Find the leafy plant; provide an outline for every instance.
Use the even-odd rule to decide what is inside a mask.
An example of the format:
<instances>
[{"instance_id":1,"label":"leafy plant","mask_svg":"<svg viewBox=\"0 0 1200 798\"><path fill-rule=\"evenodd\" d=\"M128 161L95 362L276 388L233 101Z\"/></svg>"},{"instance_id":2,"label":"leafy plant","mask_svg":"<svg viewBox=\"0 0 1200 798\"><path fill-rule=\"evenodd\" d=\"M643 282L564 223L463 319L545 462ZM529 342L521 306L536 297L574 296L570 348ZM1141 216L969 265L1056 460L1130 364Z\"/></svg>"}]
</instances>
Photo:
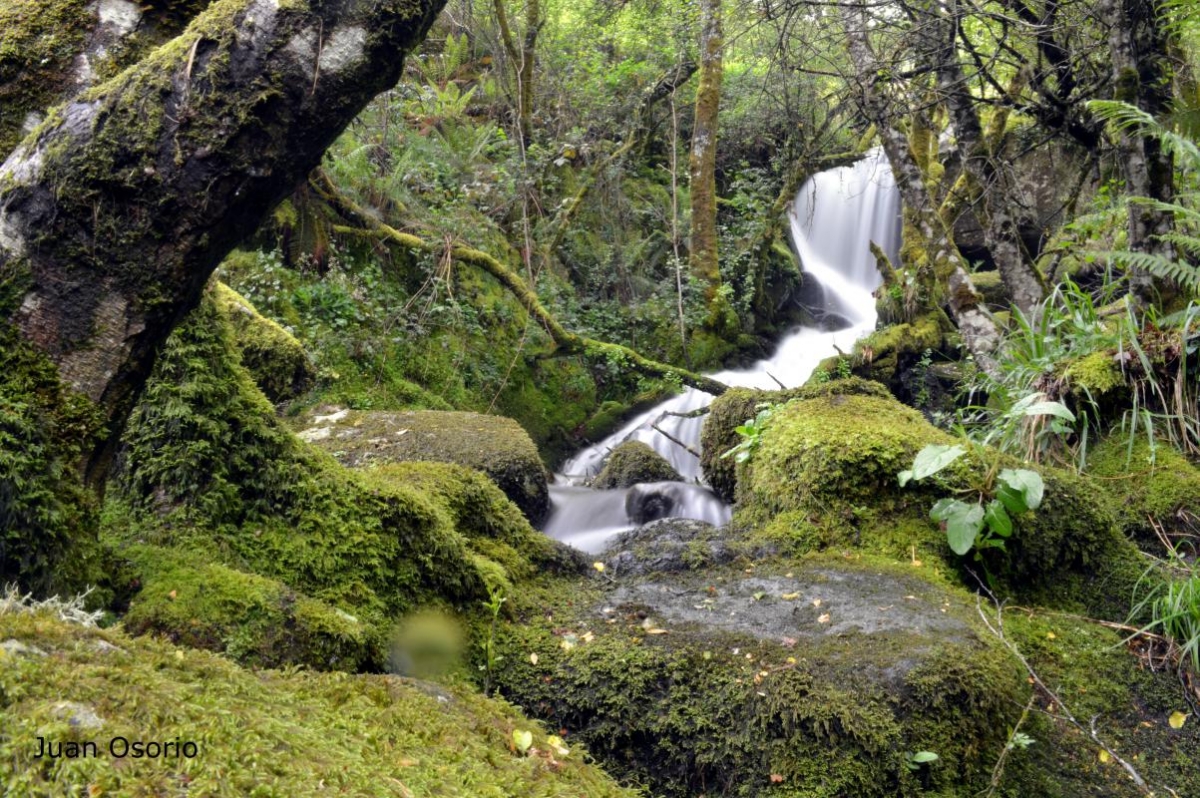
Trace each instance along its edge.
<instances>
[{"instance_id":1,"label":"leafy plant","mask_svg":"<svg viewBox=\"0 0 1200 798\"><path fill-rule=\"evenodd\" d=\"M930 510L930 517L944 526L951 549L961 557L975 548L977 560L981 558L981 551L988 548L1005 549L1005 539L1010 537L1014 527L1012 518L1040 506L1044 491L1044 482L1037 472L1026 469L1002 469L996 475L991 468L980 485L969 492L976 493L974 502L950 497L939 499ZM961 458L968 451L964 446L932 444L923 448L914 459L913 468L899 473L898 478L901 488L910 482L933 477Z\"/></svg>"},{"instance_id":2,"label":"leafy plant","mask_svg":"<svg viewBox=\"0 0 1200 798\"><path fill-rule=\"evenodd\" d=\"M932 763L940 759L937 753L930 751L919 751L914 753L910 753L906 755L905 765L907 769L914 772L919 770L924 765Z\"/></svg>"},{"instance_id":3,"label":"leafy plant","mask_svg":"<svg viewBox=\"0 0 1200 798\"><path fill-rule=\"evenodd\" d=\"M481 645L484 655L484 663L483 668L485 672L484 695L490 695L493 682L493 675L497 664L502 659L502 655L497 655L495 649L495 642L499 616L502 608L507 599L501 590L489 587L489 597L487 601L482 602L490 617L487 634Z\"/></svg>"},{"instance_id":4,"label":"leafy plant","mask_svg":"<svg viewBox=\"0 0 1200 798\"><path fill-rule=\"evenodd\" d=\"M1131 618L1149 617L1149 621L1136 634L1149 633L1158 634L1174 643L1178 648L1180 659L1191 666L1194 671L1200 673L1200 572L1194 570L1188 578L1161 582L1155 580L1154 586L1132 609Z\"/></svg>"},{"instance_id":5,"label":"leafy plant","mask_svg":"<svg viewBox=\"0 0 1200 798\"><path fill-rule=\"evenodd\" d=\"M742 439L738 444L721 454L722 459L733 456L736 463L743 463L750 459L758 447L764 430L768 422L782 405L764 402L756 405L757 412L755 417L738 426L734 430Z\"/></svg>"}]
</instances>

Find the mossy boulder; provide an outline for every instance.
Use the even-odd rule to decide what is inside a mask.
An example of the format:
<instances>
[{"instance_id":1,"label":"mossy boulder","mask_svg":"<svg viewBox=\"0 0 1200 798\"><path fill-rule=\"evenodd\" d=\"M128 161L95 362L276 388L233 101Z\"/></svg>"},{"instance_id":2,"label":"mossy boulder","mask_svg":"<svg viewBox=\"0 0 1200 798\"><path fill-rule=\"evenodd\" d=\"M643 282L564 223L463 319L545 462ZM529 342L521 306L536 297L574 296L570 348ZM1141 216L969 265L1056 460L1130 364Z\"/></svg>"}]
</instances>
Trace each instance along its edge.
<instances>
[{"instance_id":1,"label":"mossy boulder","mask_svg":"<svg viewBox=\"0 0 1200 798\"><path fill-rule=\"evenodd\" d=\"M299 434L335 456L343 464L353 467L410 461L431 461L455 463L481 471L490 478L533 524L541 524L550 508L547 472L529 435L513 419L467 412L423 411L391 412L338 411L312 418L312 425Z\"/></svg>"},{"instance_id":2,"label":"mossy boulder","mask_svg":"<svg viewBox=\"0 0 1200 798\"><path fill-rule=\"evenodd\" d=\"M30 653L0 653L0 715L5 721L0 741L0 781L11 795L42 796L77 794L142 795L191 794L214 796L308 796L329 792L357 798L410 798L415 795L552 798L632 798L638 793L621 787L588 761L587 753L572 740L569 754L554 753L545 729L502 701L490 700L462 683L438 684L393 676L364 676L291 670L247 670L222 657L150 638L132 638L117 629L100 630L64 622L53 607L27 611L0 607L0 640L11 641ZM108 741L121 737L131 741L191 743L198 747L193 755L113 759ZM56 743L96 741L97 757L37 759L40 736ZM530 731L534 750L525 756L512 749L513 730Z\"/></svg>"},{"instance_id":3,"label":"mossy boulder","mask_svg":"<svg viewBox=\"0 0 1200 798\"><path fill-rule=\"evenodd\" d=\"M213 288L213 298L217 307L232 326L235 342L241 354L242 365L250 372L261 391L275 404L297 398L311 387L316 377L316 370L310 358L298 340L277 323L260 315L246 299L218 281Z\"/></svg>"},{"instance_id":4,"label":"mossy boulder","mask_svg":"<svg viewBox=\"0 0 1200 798\"><path fill-rule=\"evenodd\" d=\"M779 409L769 421L755 454L739 473L735 522L750 538L770 542L792 552L858 548L901 560L910 556L942 558L950 567L961 570L968 585L975 586L964 561L951 553L944 534L927 516L936 499L954 495L980 495L990 469L1032 467L980 445L934 479L899 487L896 474L910 467L915 456L927 444L955 444L956 439L929 424L920 414L890 398L863 392L857 383L842 384L825 385L826 395L794 399ZM1004 551L988 550L983 564L1000 583L1028 599L1034 597L1050 606L1082 608L1122 621L1128 611L1127 598L1143 567L1136 551L1120 533L1103 493L1085 479L1057 468L1040 467L1046 493L1040 509L1020 516Z\"/></svg>"},{"instance_id":5,"label":"mossy boulder","mask_svg":"<svg viewBox=\"0 0 1200 798\"><path fill-rule=\"evenodd\" d=\"M813 385L801 388L778 391L737 388L727 391L712 402L702 428L701 447L701 466L705 480L715 493L728 503L736 500L737 462L733 457L721 456L742 441L735 429L755 417L761 404L779 405L794 399L821 395L829 391L822 385ZM846 393L855 392L882 397L889 396L886 388L877 383L855 378L839 382L837 391Z\"/></svg>"},{"instance_id":6,"label":"mossy boulder","mask_svg":"<svg viewBox=\"0 0 1200 798\"><path fill-rule=\"evenodd\" d=\"M517 604L517 621L500 634L505 665L497 672L503 695L585 743L615 776L648 784L653 795L800 796L815 798L970 794L966 788L982 789L1029 692L1020 663L1000 643L979 630L973 599L961 590L928 580L910 567L839 556L735 570L712 569L628 578L597 577L586 584L564 584ZM909 771L906 751L936 750L939 767Z\"/></svg>"},{"instance_id":7,"label":"mossy boulder","mask_svg":"<svg viewBox=\"0 0 1200 798\"><path fill-rule=\"evenodd\" d=\"M116 476L109 492L101 539L114 556L129 561L148 602L180 587L161 577L164 566L141 554L143 546L187 551L191 557L229 569L216 574L236 594L239 579L264 600L250 607L227 607L218 601L194 606L213 612L196 620L220 631L236 617L268 618L291 591L353 616L367 628L367 641L378 639L393 618L431 602L476 612L490 585L507 585L542 569L574 567L572 559L538 533L485 477L464 468L430 466L368 470L348 470L284 428L240 361L231 330L209 294L170 337L124 435ZM236 647L254 662L269 636L266 621ZM303 657L310 664L347 662L348 653ZM216 632L192 640L229 650L229 643ZM272 580L280 587L256 581L256 576ZM157 608L156 618L175 617Z\"/></svg>"},{"instance_id":8,"label":"mossy boulder","mask_svg":"<svg viewBox=\"0 0 1200 798\"><path fill-rule=\"evenodd\" d=\"M637 484L667 481L679 481L681 477L668 461L647 444L640 441L627 441L615 447L609 454L600 472L590 486L596 489L612 489L627 488Z\"/></svg>"}]
</instances>

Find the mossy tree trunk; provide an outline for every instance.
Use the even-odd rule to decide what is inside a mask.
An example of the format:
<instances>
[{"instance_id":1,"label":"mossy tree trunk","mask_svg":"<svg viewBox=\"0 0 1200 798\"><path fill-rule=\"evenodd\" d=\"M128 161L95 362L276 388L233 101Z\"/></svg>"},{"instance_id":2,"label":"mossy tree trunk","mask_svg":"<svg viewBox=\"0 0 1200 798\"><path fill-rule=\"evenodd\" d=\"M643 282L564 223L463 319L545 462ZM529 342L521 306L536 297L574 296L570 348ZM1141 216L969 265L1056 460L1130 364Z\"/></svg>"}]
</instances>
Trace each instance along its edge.
<instances>
[{"instance_id":1,"label":"mossy tree trunk","mask_svg":"<svg viewBox=\"0 0 1200 798\"><path fill-rule=\"evenodd\" d=\"M198 300L211 272L230 249L255 230L264 215L311 172L328 146L373 96L396 83L406 54L425 36L444 0L225 0L208 8L179 36L122 73L51 112L43 125L17 147L0 169L0 317L27 347L53 365L65 386L94 405L103 424L81 458L86 481L99 487L107 472L113 445L170 330Z\"/></svg>"},{"instance_id":2,"label":"mossy tree trunk","mask_svg":"<svg viewBox=\"0 0 1200 798\"><path fill-rule=\"evenodd\" d=\"M43 120L45 109L131 64L146 49L177 35L211 0L181 0L147 6L127 0L105 0L96 3L85 0L0 0L0 158L9 153L24 136Z\"/></svg>"},{"instance_id":3,"label":"mossy tree trunk","mask_svg":"<svg viewBox=\"0 0 1200 798\"><path fill-rule=\"evenodd\" d=\"M1045 285L1033 265L1021 237L1021 209L1032 204L1030 198L1020 196L1007 166L1000 161L988 144L978 112L978 105L971 93L959 56L957 39L964 15L958 0L924 6L916 26L922 48L928 50L935 68L939 98L947 105L963 159L963 167L983 200L983 212L979 214L986 246L1015 305L1027 314L1032 314L1045 296Z\"/></svg>"},{"instance_id":4,"label":"mossy tree trunk","mask_svg":"<svg viewBox=\"0 0 1200 798\"><path fill-rule=\"evenodd\" d=\"M1137 107L1153 116L1158 116L1167 109L1171 99L1172 71L1168 57L1168 38L1165 28L1166 9L1160 0L1101 0L1098 10L1100 18L1109 26L1109 45L1115 89L1114 97ZM1136 130L1118 133L1117 150L1128 196L1170 202L1173 195L1173 161L1155 137L1140 136ZM1171 244L1159 238L1173 231L1173 215L1145 204L1129 203L1128 243L1131 250L1151 252L1172 256ZM1152 287L1149 275L1136 271L1132 276L1135 291L1144 299L1149 301Z\"/></svg>"},{"instance_id":5,"label":"mossy tree trunk","mask_svg":"<svg viewBox=\"0 0 1200 798\"><path fill-rule=\"evenodd\" d=\"M534 101L535 65L537 39L544 22L540 0L526 0L525 13L525 27L520 48L518 48L505 6L506 0L494 0L494 8L505 52L511 64L516 81L518 127L525 142L529 141L532 134L532 118Z\"/></svg>"},{"instance_id":6,"label":"mossy tree trunk","mask_svg":"<svg viewBox=\"0 0 1200 798\"><path fill-rule=\"evenodd\" d=\"M866 8L861 2L842 6L839 12L855 74L852 79L857 91L857 100L868 120L876 126L906 208L906 237L919 236L928 262L926 266L932 280L931 286L945 301L967 348L981 369L995 375L997 368L995 355L1000 339L998 328L983 308L982 299L972 284L949 228L943 221L926 183L926 176L915 159L908 137L896 124L900 116L891 106L885 94L891 73L875 54L868 40L870 27Z\"/></svg>"},{"instance_id":7,"label":"mossy tree trunk","mask_svg":"<svg viewBox=\"0 0 1200 798\"><path fill-rule=\"evenodd\" d=\"M718 254L717 216L717 196L715 170L721 88L723 73L723 41L721 0L701 0L700 9L699 83L696 94L694 122L689 163L689 176L691 215L690 267L693 274L705 288L705 297L708 310L707 326L712 330L722 326L727 312L720 292L721 282Z\"/></svg>"}]
</instances>

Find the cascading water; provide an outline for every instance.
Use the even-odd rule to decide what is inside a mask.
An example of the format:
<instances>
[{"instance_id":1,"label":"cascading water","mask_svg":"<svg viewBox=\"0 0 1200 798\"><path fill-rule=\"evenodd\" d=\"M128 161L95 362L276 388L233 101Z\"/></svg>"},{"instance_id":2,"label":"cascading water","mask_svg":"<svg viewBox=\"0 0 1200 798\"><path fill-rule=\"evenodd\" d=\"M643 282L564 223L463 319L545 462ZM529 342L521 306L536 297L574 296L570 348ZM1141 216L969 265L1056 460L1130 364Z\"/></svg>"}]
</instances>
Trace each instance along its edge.
<instances>
[{"instance_id":1,"label":"cascading water","mask_svg":"<svg viewBox=\"0 0 1200 798\"><path fill-rule=\"evenodd\" d=\"M823 321L822 328L802 327L782 340L774 356L745 370L722 371L711 376L727 385L771 389L798 386L808 379L820 361L841 351L849 351L855 340L872 330L876 321L873 292L880 281L869 245L873 241L896 260L900 236L900 199L883 151L874 150L854 165L819 173L802 185L789 212L792 237L806 277L818 283L823 291L823 307L811 308ZM703 486L697 457L652 428L654 424L698 451L703 418L682 418L677 415L705 407L713 398L708 394L691 388L635 418L604 440L567 461L551 490L552 513L544 530L549 535L590 553L600 551L612 535L634 527L626 509L630 492L653 487L671 507L670 516L696 519L719 525L729 522L730 510ZM622 490L598 491L579 486L599 471L609 450L628 440L644 441L666 458L687 483L659 483Z\"/></svg>"}]
</instances>

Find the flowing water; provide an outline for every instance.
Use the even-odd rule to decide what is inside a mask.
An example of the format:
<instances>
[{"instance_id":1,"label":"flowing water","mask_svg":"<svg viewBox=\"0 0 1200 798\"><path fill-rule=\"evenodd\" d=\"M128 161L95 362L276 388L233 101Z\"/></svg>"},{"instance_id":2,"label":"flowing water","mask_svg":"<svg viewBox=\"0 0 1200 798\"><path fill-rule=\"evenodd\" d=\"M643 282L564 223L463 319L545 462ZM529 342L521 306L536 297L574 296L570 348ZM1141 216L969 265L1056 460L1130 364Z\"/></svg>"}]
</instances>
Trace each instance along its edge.
<instances>
[{"instance_id":1,"label":"flowing water","mask_svg":"<svg viewBox=\"0 0 1200 798\"><path fill-rule=\"evenodd\" d=\"M803 385L821 361L839 350L849 352L855 340L875 328L874 292L880 281L869 245L874 241L896 261L900 235L900 199L882 151L873 151L857 164L816 174L801 187L789 212L792 237L807 280L818 282L822 292L821 306L812 308L823 328L801 327L783 339L773 356L746 369L717 372L711 376L729 385L770 389ZM699 451L703 417L685 418L665 413L685 413L707 406L713 396L692 388L636 417L600 443L586 449L565 463L551 490L552 511L544 532L586 552L599 552L613 535L636 526L629 513L651 500L660 514L703 520L720 526L728 522L731 510L703 486L698 457L654 430L654 424ZM610 449L627 440L644 441L666 458L686 482L658 483L621 490L595 491L581 485L598 473Z\"/></svg>"}]
</instances>

